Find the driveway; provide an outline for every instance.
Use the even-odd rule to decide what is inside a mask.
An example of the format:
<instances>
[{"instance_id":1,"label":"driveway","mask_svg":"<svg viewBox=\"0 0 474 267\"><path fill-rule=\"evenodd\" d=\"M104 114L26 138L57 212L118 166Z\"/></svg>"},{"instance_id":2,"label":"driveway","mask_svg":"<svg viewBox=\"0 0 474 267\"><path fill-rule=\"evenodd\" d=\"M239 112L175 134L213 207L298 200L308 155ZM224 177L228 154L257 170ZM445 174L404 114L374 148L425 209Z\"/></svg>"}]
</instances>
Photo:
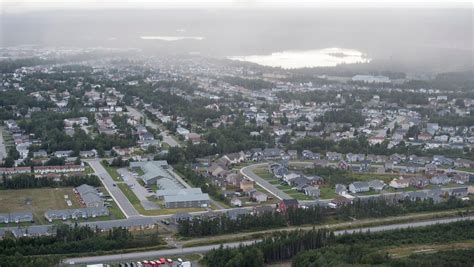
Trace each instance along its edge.
<instances>
[{"instance_id":1,"label":"driveway","mask_svg":"<svg viewBox=\"0 0 474 267\"><path fill-rule=\"evenodd\" d=\"M138 181L138 177L132 175L127 169L128 168L121 168L116 171L121 175L124 181L131 189L140 201L142 205L145 210L155 210L159 209L159 206L155 203L146 198L154 195L153 193L149 193L146 188L141 185Z\"/></svg>"},{"instance_id":2,"label":"driveway","mask_svg":"<svg viewBox=\"0 0 474 267\"><path fill-rule=\"evenodd\" d=\"M100 163L100 159L96 159L92 160L86 160L94 171L96 175L100 177L103 184L114 200L127 218L140 216L138 212L119 188L116 183Z\"/></svg>"}]
</instances>

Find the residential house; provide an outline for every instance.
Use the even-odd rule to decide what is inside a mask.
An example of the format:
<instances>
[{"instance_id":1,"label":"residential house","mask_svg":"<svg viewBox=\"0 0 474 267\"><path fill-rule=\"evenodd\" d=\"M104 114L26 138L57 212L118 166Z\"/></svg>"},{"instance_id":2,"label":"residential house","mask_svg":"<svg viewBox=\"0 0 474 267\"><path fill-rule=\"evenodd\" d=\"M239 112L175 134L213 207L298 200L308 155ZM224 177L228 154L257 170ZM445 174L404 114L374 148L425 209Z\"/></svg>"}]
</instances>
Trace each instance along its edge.
<instances>
[{"instance_id":1,"label":"residential house","mask_svg":"<svg viewBox=\"0 0 474 267\"><path fill-rule=\"evenodd\" d=\"M232 206L241 207L242 205L242 201L238 198L232 198L230 201L230 203Z\"/></svg>"},{"instance_id":2,"label":"residential house","mask_svg":"<svg viewBox=\"0 0 474 267\"><path fill-rule=\"evenodd\" d=\"M307 186L309 187L305 187L304 190L305 195L315 198L319 198L320 196L320 189L317 187L311 186Z\"/></svg>"},{"instance_id":3,"label":"residential house","mask_svg":"<svg viewBox=\"0 0 474 267\"><path fill-rule=\"evenodd\" d=\"M248 180L242 180L240 183L240 189L244 192L248 192L252 190L253 188L254 190L254 181Z\"/></svg>"},{"instance_id":4,"label":"residential house","mask_svg":"<svg viewBox=\"0 0 474 267\"><path fill-rule=\"evenodd\" d=\"M335 193L339 195L344 194L347 192L347 186L342 184L336 184L335 187Z\"/></svg>"},{"instance_id":5,"label":"residential house","mask_svg":"<svg viewBox=\"0 0 474 267\"><path fill-rule=\"evenodd\" d=\"M296 160L298 157L298 155L297 150L288 150L287 153L291 161L292 160Z\"/></svg>"},{"instance_id":6,"label":"residential house","mask_svg":"<svg viewBox=\"0 0 474 267\"><path fill-rule=\"evenodd\" d=\"M396 189L400 189L409 187L409 180L402 177L398 178L394 178L389 184L389 186Z\"/></svg>"},{"instance_id":7,"label":"residential house","mask_svg":"<svg viewBox=\"0 0 474 267\"><path fill-rule=\"evenodd\" d=\"M430 179L430 183L432 184L439 185L445 185L451 182L451 178L445 175L439 175L435 176Z\"/></svg>"},{"instance_id":8,"label":"residential house","mask_svg":"<svg viewBox=\"0 0 474 267\"><path fill-rule=\"evenodd\" d=\"M299 203L298 200L294 199L283 199L278 205L279 211L283 213L287 213L285 212L289 209L296 209L299 207Z\"/></svg>"},{"instance_id":9,"label":"residential house","mask_svg":"<svg viewBox=\"0 0 474 267\"><path fill-rule=\"evenodd\" d=\"M284 154L282 150L277 148L267 148L263 150L263 157L268 160L280 159L283 155Z\"/></svg>"},{"instance_id":10,"label":"residential house","mask_svg":"<svg viewBox=\"0 0 474 267\"><path fill-rule=\"evenodd\" d=\"M57 151L53 153L54 156L59 158L63 158L70 157L73 153L73 151L71 150L67 150L63 151Z\"/></svg>"},{"instance_id":11,"label":"residential house","mask_svg":"<svg viewBox=\"0 0 474 267\"><path fill-rule=\"evenodd\" d=\"M271 213L275 212L275 208L274 206L270 206L266 205L267 206L254 206L252 212L253 215L259 215L267 213Z\"/></svg>"},{"instance_id":12,"label":"residential house","mask_svg":"<svg viewBox=\"0 0 474 267\"><path fill-rule=\"evenodd\" d=\"M382 191L385 186L385 183L383 181L379 180L372 180L368 182L369 188L376 191Z\"/></svg>"},{"instance_id":13,"label":"residential house","mask_svg":"<svg viewBox=\"0 0 474 267\"><path fill-rule=\"evenodd\" d=\"M343 157L341 153L333 152L326 152L326 158L330 161L339 161L343 159Z\"/></svg>"},{"instance_id":14,"label":"residential house","mask_svg":"<svg viewBox=\"0 0 474 267\"><path fill-rule=\"evenodd\" d=\"M354 182L349 185L349 190L351 193L355 193L366 192L370 190L369 183L365 182Z\"/></svg>"},{"instance_id":15,"label":"residential house","mask_svg":"<svg viewBox=\"0 0 474 267\"><path fill-rule=\"evenodd\" d=\"M259 203L267 201L268 197L267 194L258 191L254 193L250 196L252 200L253 200Z\"/></svg>"}]
</instances>

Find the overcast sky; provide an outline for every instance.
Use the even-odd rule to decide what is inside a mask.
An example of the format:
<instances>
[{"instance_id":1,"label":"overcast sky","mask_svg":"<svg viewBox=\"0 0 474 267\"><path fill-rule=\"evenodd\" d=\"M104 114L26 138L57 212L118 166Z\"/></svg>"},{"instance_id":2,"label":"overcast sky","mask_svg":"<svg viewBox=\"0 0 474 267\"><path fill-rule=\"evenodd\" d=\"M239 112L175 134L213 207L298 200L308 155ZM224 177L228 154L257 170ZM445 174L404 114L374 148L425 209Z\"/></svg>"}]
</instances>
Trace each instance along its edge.
<instances>
[{"instance_id":1,"label":"overcast sky","mask_svg":"<svg viewBox=\"0 0 474 267\"><path fill-rule=\"evenodd\" d=\"M363 1L359 0L0 0L0 11L8 13L28 12L40 10L61 9L94 9L127 8L188 8L290 8L320 7L339 8L355 7L372 8L388 7L441 8L473 8L474 0L440 0L436 1L430 0L367 0Z\"/></svg>"}]
</instances>

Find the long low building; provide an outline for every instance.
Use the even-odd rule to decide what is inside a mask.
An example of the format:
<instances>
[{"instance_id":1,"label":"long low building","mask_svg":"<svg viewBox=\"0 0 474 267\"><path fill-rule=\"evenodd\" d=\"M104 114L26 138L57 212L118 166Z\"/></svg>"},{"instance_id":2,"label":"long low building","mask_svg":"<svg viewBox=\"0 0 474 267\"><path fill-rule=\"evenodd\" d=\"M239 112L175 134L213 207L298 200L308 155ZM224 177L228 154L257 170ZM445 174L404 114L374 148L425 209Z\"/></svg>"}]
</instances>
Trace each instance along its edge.
<instances>
[{"instance_id":1,"label":"long low building","mask_svg":"<svg viewBox=\"0 0 474 267\"><path fill-rule=\"evenodd\" d=\"M166 208L199 208L206 207L210 206L210 199L208 194L206 193L201 193L200 194L196 194L174 195L168 195L164 196L164 203Z\"/></svg>"},{"instance_id":2,"label":"long low building","mask_svg":"<svg viewBox=\"0 0 474 267\"><path fill-rule=\"evenodd\" d=\"M109 210L105 207L92 207L90 208L69 209L61 210L50 210L45 212L44 217L50 222L57 220L80 219L80 218L84 219L100 217L109 215Z\"/></svg>"},{"instance_id":3,"label":"long low building","mask_svg":"<svg viewBox=\"0 0 474 267\"><path fill-rule=\"evenodd\" d=\"M156 192L156 196L158 199L162 199L166 196L181 195L181 196L186 195L202 194L202 190L199 188L188 188L184 189L173 189L157 190Z\"/></svg>"},{"instance_id":4,"label":"long low building","mask_svg":"<svg viewBox=\"0 0 474 267\"><path fill-rule=\"evenodd\" d=\"M150 186L156 184L159 179L168 178L166 179L174 180L173 176L169 172L168 170L170 167L166 161L161 160L159 161L132 162L130 163L130 167L133 171L133 169L140 169L145 173L138 177L143 180L146 185Z\"/></svg>"},{"instance_id":5,"label":"long low building","mask_svg":"<svg viewBox=\"0 0 474 267\"><path fill-rule=\"evenodd\" d=\"M24 212L18 212L6 213L0 214L0 223L11 223L30 222L34 222L34 220L32 212L28 211Z\"/></svg>"},{"instance_id":6,"label":"long low building","mask_svg":"<svg viewBox=\"0 0 474 267\"><path fill-rule=\"evenodd\" d=\"M102 207L104 206L104 202L96 188L86 184L84 184L75 188L74 187L74 192L79 195L81 203L87 207Z\"/></svg>"}]
</instances>

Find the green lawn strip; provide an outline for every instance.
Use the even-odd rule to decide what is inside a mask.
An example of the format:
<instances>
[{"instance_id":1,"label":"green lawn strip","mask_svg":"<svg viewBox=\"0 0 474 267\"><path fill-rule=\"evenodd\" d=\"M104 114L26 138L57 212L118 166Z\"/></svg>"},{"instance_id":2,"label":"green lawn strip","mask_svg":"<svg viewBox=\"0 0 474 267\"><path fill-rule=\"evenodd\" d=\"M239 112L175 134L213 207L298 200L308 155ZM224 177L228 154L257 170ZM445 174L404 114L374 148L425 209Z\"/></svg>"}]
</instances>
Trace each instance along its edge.
<instances>
[{"instance_id":1,"label":"green lawn strip","mask_svg":"<svg viewBox=\"0 0 474 267\"><path fill-rule=\"evenodd\" d=\"M112 178L113 180L119 182L124 180L120 177L120 176L117 171L117 168L108 166L104 164L101 161L102 166L105 168L108 173Z\"/></svg>"},{"instance_id":2,"label":"green lawn strip","mask_svg":"<svg viewBox=\"0 0 474 267\"><path fill-rule=\"evenodd\" d=\"M123 183L116 184L122 191L127 198L134 207L138 209L139 208L143 209L143 207L141 205L141 203L137 196L136 196L127 184Z\"/></svg>"}]
</instances>

